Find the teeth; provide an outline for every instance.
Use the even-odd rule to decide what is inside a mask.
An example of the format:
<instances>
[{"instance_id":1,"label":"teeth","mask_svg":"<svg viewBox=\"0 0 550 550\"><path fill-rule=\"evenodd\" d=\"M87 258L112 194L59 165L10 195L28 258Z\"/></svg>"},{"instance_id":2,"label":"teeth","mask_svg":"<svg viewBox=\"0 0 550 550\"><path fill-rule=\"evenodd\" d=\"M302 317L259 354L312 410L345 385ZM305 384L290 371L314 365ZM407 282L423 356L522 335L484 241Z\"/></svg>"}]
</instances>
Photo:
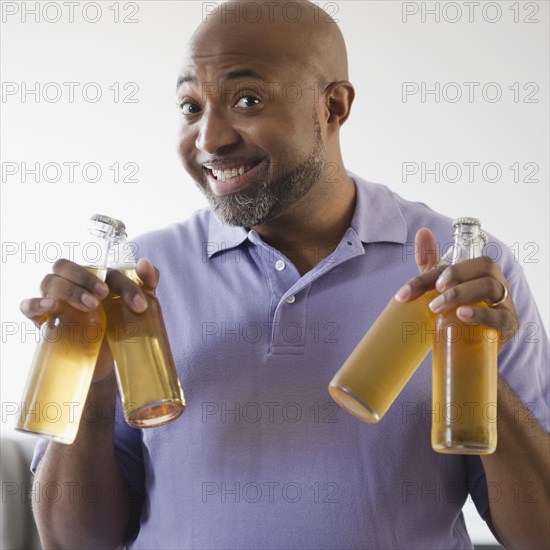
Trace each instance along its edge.
<instances>
[{"instance_id":1,"label":"teeth","mask_svg":"<svg viewBox=\"0 0 550 550\"><path fill-rule=\"evenodd\" d=\"M245 165L241 165L241 166L223 170L219 170L211 169L212 173L218 180L223 182L227 180L243 174L247 171L248 167Z\"/></svg>"}]
</instances>

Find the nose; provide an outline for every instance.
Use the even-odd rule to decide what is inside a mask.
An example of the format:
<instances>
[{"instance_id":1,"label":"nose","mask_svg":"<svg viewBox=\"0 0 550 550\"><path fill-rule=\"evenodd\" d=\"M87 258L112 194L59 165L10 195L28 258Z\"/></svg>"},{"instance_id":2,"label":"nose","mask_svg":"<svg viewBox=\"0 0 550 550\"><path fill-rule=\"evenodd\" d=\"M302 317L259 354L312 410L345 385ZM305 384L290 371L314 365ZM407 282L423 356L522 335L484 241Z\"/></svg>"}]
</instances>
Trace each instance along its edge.
<instances>
[{"instance_id":1,"label":"nose","mask_svg":"<svg viewBox=\"0 0 550 550\"><path fill-rule=\"evenodd\" d=\"M198 134L195 141L195 145L197 149L208 154L212 155L220 151L220 149L237 144L240 139L240 135L233 126L230 120L224 113L215 111L213 109L207 108L203 113L199 125Z\"/></svg>"}]
</instances>

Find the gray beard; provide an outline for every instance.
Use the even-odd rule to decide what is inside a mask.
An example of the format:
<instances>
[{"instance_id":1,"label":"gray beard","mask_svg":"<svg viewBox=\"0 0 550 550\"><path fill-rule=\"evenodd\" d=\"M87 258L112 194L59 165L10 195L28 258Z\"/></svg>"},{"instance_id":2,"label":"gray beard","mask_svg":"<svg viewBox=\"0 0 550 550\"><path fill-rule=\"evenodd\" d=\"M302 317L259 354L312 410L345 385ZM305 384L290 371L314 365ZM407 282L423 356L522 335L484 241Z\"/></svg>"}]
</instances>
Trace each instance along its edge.
<instances>
[{"instance_id":1,"label":"gray beard","mask_svg":"<svg viewBox=\"0 0 550 550\"><path fill-rule=\"evenodd\" d=\"M265 168L265 173L258 176L258 183L252 185L247 189L223 196L218 196L213 193L207 183L199 187L208 200L213 211L221 222L233 226L251 227L264 224L275 218L304 197L321 177L325 156L325 152L321 137L319 122L315 116L316 128L315 143L311 154L302 162L289 171L274 179L269 178L269 166Z\"/></svg>"}]
</instances>

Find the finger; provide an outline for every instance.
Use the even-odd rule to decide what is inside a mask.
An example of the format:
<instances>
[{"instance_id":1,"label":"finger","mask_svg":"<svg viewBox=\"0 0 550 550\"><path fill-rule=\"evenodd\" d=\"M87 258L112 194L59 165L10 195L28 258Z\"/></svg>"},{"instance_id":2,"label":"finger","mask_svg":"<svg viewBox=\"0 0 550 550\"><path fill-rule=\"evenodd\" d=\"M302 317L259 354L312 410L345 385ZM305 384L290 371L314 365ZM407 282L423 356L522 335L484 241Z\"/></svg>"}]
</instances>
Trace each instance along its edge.
<instances>
[{"instance_id":1,"label":"finger","mask_svg":"<svg viewBox=\"0 0 550 550\"><path fill-rule=\"evenodd\" d=\"M437 244L434 234L427 228L422 228L416 232L415 241L415 260L422 275L410 280L398 290L395 296L396 300L403 301L414 299L434 288L435 282L438 278L443 268L436 267L439 261L439 256L437 248Z\"/></svg>"},{"instance_id":2,"label":"finger","mask_svg":"<svg viewBox=\"0 0 550 550\"><path fill-rule=\"evenodd\" d=\"M41 281L41 290L45 297L49 297L53 298L57 301L62 301L81 311L87 312L96 309L100 302L96 295L82 287L69 280L54 274L49 274ZM93 276L97 281L101 281ZM94 287L92 282L92 289Z\"/></svg>"},{"instance_id":3,"label":"finger","mask_svg":"<svg viewBox=\"0 0 550 550\"><path fill-rule=\"evenodd\" d=\"M151 289L155 289L157 287L160 276L160 273L156 267L151 264L147 259L143 258L138 261L136 268L136 271L140 279L141 279L145 286Z\"/></svg>"},{"instance_id":4,"label":"finger","mask_svg":"<svg viewBox=\"0 0 550 550\"><path fill-rule=\"evenodd\" d=\"M503 283L492 277L486 276L464 282L449 288L431 301L429 305L430 309L435 313L441 313L449 311L461 305L470 304L474 304L482 302L491 303L496 302L502 298L503 290Z\"/></svg>"},{"instance_id":5,"label":"finger","mask_svg":"<svg viewBox=\"0 0 550 550\"><path fill-rule=\"evenodd\" d=\"M399 289L395 296L395 300L402 302L415 299L430 290L434 289L436 283L442 272L447 267L443 266L439 266L425 272L409 281Z\"/></svg>"},{"instance_id":6,"label":"finger","mask_svg":"<svg viewBox=\"0 0 550 550\"><path fill-rule=\"evenodd\" d=\"M20 310L26 317L30 319L38 326L39 326L43 323L47 316L55 311L56 301L50 297L44 297L42 298L32 298L23 300L20 305Z\"/></svg>"},{"instance_id":7,"label":"finger","mask_svg":"<svg viewBox=\"0 0 550 550\"><path fill-rule=\"evenodd\" d=\"M462 306L456 310L458 318L465 323L471 325L479 325L494 329L496 330L499 343L502 344L510 340L515 333L518 327L518 322L516 317L513 312L507 309L498 309L486 307Z\"/></svg>"},{"instance_id":8,"label":"finger","mask_svg":"<svg viewBox=\"0 0 550 550\"><path fill-rule=\"evenodd\" d=\"M112 293L120 296L125 305L134 311L139 313L144 311L147 307L147 302L144 294L139 284L138 284L132 280L123 273L115 269L113 269L108 271L106 280Z\"/></svg>"},{"instance_id":9,"label":"finger","mask_svg":"<svg viewBox=\"0 0 550 550\"><path fill-rule=\"evenodd\" d=\"M59 259L53 266L52 270L54 274L66 279L79 286L85 289L91 294L95 294L97 298L102 299L108 295L109 290L107 285L100 279L95 274L93 269L87 268L65 259Z\"/></svg>"},{"instance_id":10,"label":"finger","mask_svg":"<svg viewBox=\"0 0 550 550\"><path fill-rule=\"evenodd\" d=\"M437 248L437 244L434 234L427 228L422 228L416 233L415 240L415 259L420 272L422 273L431 269L437 265L439 261L439 256Z\"/></svg>"},{"instance_id":11,"label":"finger","mask_svg":"<svg viewBox=\"0 0 550 550\"><path fill-rule=\"evenodd\" d=\"M451 287L462 283L468 280L480 278L487 276L492 277L505 284L505 279L503 274L493 260L485 256L469 260L464 260L449 266L446 270L442 272L441 276L436 283L436 289L441 292ZM502 288L499 295L502 296Z\"/></svg>"}]
</instances>

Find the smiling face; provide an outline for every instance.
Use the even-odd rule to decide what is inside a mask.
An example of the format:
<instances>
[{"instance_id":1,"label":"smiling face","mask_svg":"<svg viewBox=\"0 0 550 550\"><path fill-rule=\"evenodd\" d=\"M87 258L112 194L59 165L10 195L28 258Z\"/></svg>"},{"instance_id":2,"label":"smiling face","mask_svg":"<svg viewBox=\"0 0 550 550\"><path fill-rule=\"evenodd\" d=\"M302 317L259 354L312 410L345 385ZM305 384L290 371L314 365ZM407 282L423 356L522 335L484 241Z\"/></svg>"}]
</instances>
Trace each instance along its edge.
<instances>
[{"instance_id":1,"label":"smiling face","mask_svg":"<svg viewBox=\"0 0 550 550\"><path fill-rule=\"evenodd\" d=\"M226 224L249 227L265 224L284 212L303 198L318 180L321 175L324 159L324 150L318 122L312 151L302 160L290 160L284 163L270 155L267 150L261 150L266 156L261 160L253 160L234 158L222 158L219 163L206 164L204 182L197 181L218 218Z\"/></svg>"},{"instance_id":2,"label":"smiling face","mask_svg":"<svg viewBox=\"0 0 550 550\"><path fill-rule=\"evenodd\" d=\"M319 116L322 112L322 93L329 82L300 50L305 39L299 31L293 30L294 39L281 41L284 32L290 38L284 22L265 21L257 24L237 24L211 17L193 36L178 84L177 97L182 117L179 150L184 166L207 198L214 212L224 223L248 227L264 224L275 218L303 199L318 182L327 159L324 128L320 125Z\"/></svg>"},{"instance_id":3,"label":"smiling face","mask_svg":"<svg viewBox=\"0 0 550 550\"><path fill-rule=\"evenodd\" d=\"M312 101L303 100L293 103L282 95L296 89L289 78L281 79L276 69L267 72L261 61L249 56L222 55L196 59L186 69L186 74L193 75L194 80L182 83L177 93L182 112L182 123L179 149L184 165L208 200L214 212L224 223L248 227L264 224L304 197L321 175L325 154L318 118ZM240 76L225 78L228 69L236 73L258 74L255 78Z\"/></svg>"}]
</instances>

